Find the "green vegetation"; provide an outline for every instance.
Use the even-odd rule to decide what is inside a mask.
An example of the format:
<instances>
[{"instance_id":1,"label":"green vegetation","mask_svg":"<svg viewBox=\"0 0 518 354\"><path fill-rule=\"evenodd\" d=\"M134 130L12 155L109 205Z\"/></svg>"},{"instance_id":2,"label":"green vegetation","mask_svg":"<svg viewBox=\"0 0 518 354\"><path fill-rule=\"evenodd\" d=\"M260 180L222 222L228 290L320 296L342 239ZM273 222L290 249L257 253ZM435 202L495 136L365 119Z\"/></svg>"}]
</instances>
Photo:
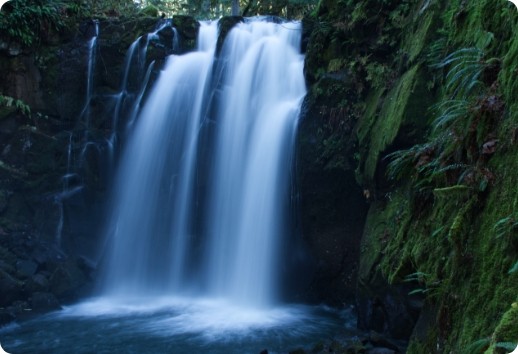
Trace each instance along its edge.
<instances>
[{"instance_id":1,"label":"green vegetation","mask_svg":"<svg viewBox=\"0 0 518 354\"><path fill-rule=\"evenodd\" d=\"M2 111L2 107L7 108L8 112L12 109L18 110L18 111L27 116L31 116L31 109L26 103L19 99L15 99L15 98L9 96L5 96L0 94L0 112L3 112ZM0 114L0 118L1 118L3 114L1 113Z\"/></svg>"},{"instance_id":2,"label":"green vegetation","mask_svg":"<svg viewBox=\"0 0 518 354\"><path fill-rule=\"evenodd\" d=\"M247 16L262 15L269 15L282 16L288 18L299 18L315 9L318 1L316 0L217 0L147 0L139 2L139 6L145 8L151 6L167 16L178 15L188 15L203 19L218 18L222 16L237 15Z\"/></svg>"},{"instance_id":3,"label":"green vegetation","mask_svg":"<svg viewBox=\"0 0 518 354\"><path fill-rule=\"evenodd\" d=\"M59 31L64 25L62 14L62 3L58 1L43 1L13 0L4 5L0 14L0 32L5 33L10 37L27 46L39 43L40 39L48 35L50 31Z\"/></svg>"},{"instance_id":4,"label":"green vegetation","mask_svg":"<svg viewBox=\"0 0 518 354\"><path fill-rule=\"evenodd\" d=\"M518 153L518 85L515 80L518 67L518 14L513 4L491 0L400 2L369 0L358 2L344 0L335 2L322 0L311 22L315 27L308 49L306 66L307 78L317 87L331 76L343 79L344 92L353 91L357 120L354 128L355 136L347 136L333 145L342 147L356 144L356 176L371 204L364 232L359 273L360 293L369 294L374 288L381 288L379 278L384 279L394 287L411 285L410 294L424 298L428 319L413 336L408 349L408 353L453 352L500 353L515 348L518 340L516 312L518 288L518 198L516 164Z\"/></svg>"}]
</instances>

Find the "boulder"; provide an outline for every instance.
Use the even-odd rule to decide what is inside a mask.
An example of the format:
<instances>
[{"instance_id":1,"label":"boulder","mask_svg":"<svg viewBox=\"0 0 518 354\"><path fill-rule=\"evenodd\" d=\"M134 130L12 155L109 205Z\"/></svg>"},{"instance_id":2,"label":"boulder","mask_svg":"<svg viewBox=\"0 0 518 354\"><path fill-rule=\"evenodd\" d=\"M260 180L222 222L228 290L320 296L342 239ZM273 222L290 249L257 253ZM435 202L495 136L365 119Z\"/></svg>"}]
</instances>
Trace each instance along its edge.
<instances>
[{"instance_id":1,"label":"boulder","mask_svg":"<svg viewBox=\"0 0 518 354\"><path fill-rule=\"evenodd\" d=\"M0 302L0 306L4 306L8 305L12 303L19 298L21 292L21 288L23 283L13 277L4 271L0 269L0 287L1 291Z\"/></svg>"},{"instance_id":2,"label":"boulder","mask_svg":"<svg viewBox=\"0 0 518 354\"><path fill-rule=\"evenodd\" d=\"M34 312L46 312L59 309L61 308L58 300L53 294L45 292L37 292L32 295L30 302L31 307Z\"/></svg>"},{"instance_id":3,"label":"boulder","mask_svg":"<svg viewBox=\"0 0 518 354\"><path fill-rule=\"evenodd\" d=\"M17 271L20 276L26 278L33 276L36 273L38 266L36 263L31 260L19 260L16 264Z\"/></svg>"}]
</instances>

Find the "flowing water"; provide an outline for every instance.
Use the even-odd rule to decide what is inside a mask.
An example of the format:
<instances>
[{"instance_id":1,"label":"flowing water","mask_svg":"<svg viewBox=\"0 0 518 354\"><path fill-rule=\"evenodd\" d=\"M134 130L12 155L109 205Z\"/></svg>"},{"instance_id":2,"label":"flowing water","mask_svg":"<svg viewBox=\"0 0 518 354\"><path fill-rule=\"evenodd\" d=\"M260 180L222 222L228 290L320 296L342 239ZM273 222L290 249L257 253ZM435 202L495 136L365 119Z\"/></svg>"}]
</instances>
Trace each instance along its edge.
<instances>
[{"instance_id":1,"label":"flowing water","mask_svg":"<svg viewBox=\"0 0 518 354\"><path fill-rule=\"evenodd\" d=\"M141 299L135 302L117 303L105 298L66 308L59 312L49 314L21 324L13 324L0 329L0 343L7 353L19 354L50 353L54 354L83 353L193 354L198 353L223 354L257 354L266 349L269 354L284 353L301 348L309 350L320 342L332 339L337 334L350 338L356 335L355 320L350 311L338 312L330 308L295 305L256 310L237 306L212 299L155 298Z\"/></svg>"},{"instance_id":2,"label":"flowing water","mask_svg":"<svg viewBox=\"0 0 518 354\"><path fill-rule=\"evenodd\" d=\"M301 24L252 21L238 25L229 33L216 61L217 22L201 24L197 51L184 55L170 56L135 123L122 157L117 179L112 215L107 234L111 241L104 290L104 294L117 297L183 294L231 299L235 303L256 307L268 307L277 301L282 238L287 228L290 173L295 133L300 106L306 91L303 75L303 57L299 51Z\"/></svg>"},{"instance_id":3,"label":"flowing water","mask_svg":"<svg viewBox=\"0 0 518 354\"><path fill-rule=\"evenodd\" d=\"M273 354L304 347L343 331L352 333L354 319L350 312L338 312L329 308L281 304L282 272L287 266L284 262L294 250L285 248L291 234L290 185L294 142L301 102L306 92L303 74L303 57L300 53L301 28L299 23L275 23L248 19L231 30L220 51L216 52L218 30L216 22L201 23L197 51L186 54L170 56L141 108L144 89L139 90L130 110L131 133L122 152L114 185L112 211L107 224L103 283L99 297L45 316L0 330L0 343L11 353L49 352L56 353L109 353L257 353L266 348ZM125 73L114 119L118 121L129 77ZM127 68L139 47L141 39L129 51Z\"/></svg>"}]
</instances>

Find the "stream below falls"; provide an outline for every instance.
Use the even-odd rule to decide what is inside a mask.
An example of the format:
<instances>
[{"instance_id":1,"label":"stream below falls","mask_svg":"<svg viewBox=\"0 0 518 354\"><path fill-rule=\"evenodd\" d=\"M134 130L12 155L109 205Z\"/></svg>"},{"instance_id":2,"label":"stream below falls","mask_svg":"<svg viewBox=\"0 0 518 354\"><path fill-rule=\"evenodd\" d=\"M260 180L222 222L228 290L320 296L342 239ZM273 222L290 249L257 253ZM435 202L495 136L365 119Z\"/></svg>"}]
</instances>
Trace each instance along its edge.
<instances>
[{"instance_id":1,"label":"stream below falls","mask_svg":"<svg viewBox=\"0 0 518 354\"><path fill-rule=\"evenodd\" d=\"M338 336L351 338L357 334L355 317L351 310L338 310L323 306L288 305L266 309L252 309L235 306L223 300L179 298L161 298L139 299L133 303L129 301L122 303L116 299L99 298L65 308L58 311L0 329L0 342L4 350L12 354L35 353L169 353L258 354L266 349L270 353L286 353L298 349L310 350L319 343Z\"/></svg>"}]
</instances>

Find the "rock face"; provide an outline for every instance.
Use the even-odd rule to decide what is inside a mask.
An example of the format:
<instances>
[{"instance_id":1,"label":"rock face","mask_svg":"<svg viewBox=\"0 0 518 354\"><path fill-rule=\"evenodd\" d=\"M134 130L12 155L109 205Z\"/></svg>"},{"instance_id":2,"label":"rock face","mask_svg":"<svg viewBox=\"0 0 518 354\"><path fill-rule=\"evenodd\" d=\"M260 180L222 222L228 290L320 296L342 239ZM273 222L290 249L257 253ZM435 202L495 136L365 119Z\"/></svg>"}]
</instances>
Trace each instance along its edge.
<instances>
[{"instance_id":1,"label":"rock face","mask_svg":"<svg viewBox=\"0 0 518 354\"><path fill-rule=\"evenodd\" d=\"M508 327L510 318L515 320L518 283L515 206L518 202L515 168L518 154L516 100L518 85L511 78L517 67L516 9L506 4L482 0L466 3L462 1L405 3L376 1L338 2L322 0L317 14L305 20L307 32L306 78L311 85L305 124L313 124L311 129L302 128L304 158L302 181L309 178L311 169L323 171L314 161L321 161L344 171L354 171L356 186L343 174L330 178L351 193L360 189L369 203L367 217L362 220L356 299L359 327L376 331L392 338L410 338L408 353L461 352L476 345L488 353L498 353L498 342L518 343L518 335ZM324 230L325 202L331 204L333 192L326 194L322 189L330 189L333 183L326 180L325 187L314 181L316 187L303 191L303 209L316 203L316 220L307 220L303 230ZM313 237L320 243L331 246L326 235L316 232ZM345 231L338 232L341 246L348 245ZM319 159L312 159L309 154L318 152ZM334 120L322 113L331 111Z\"/></svg>"},{"instance_id":2,"label":"rock face","mask_svg":"<svg viewBox=\"0 0 518 354\"><path fill-rule=\"evenodd\" d=\"M105 98L119 95L126 66L126 53L131 44L141 35L147 40L141 41L139 50L147 49L145 68L153 60L156 73L167 54L192 49L199 23L188 16L177 19L178 42L183 43L184 47L173 48L176 38L170 22L142 17L133 19L108 18L104 20L83 22L69 28L41 47L26 48L5 37L0 38L0 76L6 79L0 82L0 96L14 101L10 104L0 104L0 245L0 286L2 293L0 304L0 321L4 322L33 313L56 309L64 302L71 301L88 293L94 278L96 262L100 259L97 253L105 207L110 167L106 160L108 141L116 128L113 124L114 106ZM156 33L151 37L144 37L151 32ZM30 114L26 111L24 107L30 107ZM135 89L128 85L128 92Z\"/></svg>"},{"instance_id":3,"label":"rock face","mask_svg":"<svg viewBox=\"0 0 518 354\"><path fill-rule=\"evenodd\" d=\"M314 88L306 100L298 134L297 169L300 212L300 223L302 236L310 250L310 254L314 261L314 276L307 295L309 300L326 302L335 305L344 305L354 301L354 296L359 256L359 247L367 206L366 200L361 189L356 183L354 169L346 157L350 149L346 144L355 144L351 129L354 124L354 119L347 116L343 107L331 95L324 103L321 96L315 97ZM342 88L343 82L338 79L331 84Z\"/></svg>"}]
</instances>

